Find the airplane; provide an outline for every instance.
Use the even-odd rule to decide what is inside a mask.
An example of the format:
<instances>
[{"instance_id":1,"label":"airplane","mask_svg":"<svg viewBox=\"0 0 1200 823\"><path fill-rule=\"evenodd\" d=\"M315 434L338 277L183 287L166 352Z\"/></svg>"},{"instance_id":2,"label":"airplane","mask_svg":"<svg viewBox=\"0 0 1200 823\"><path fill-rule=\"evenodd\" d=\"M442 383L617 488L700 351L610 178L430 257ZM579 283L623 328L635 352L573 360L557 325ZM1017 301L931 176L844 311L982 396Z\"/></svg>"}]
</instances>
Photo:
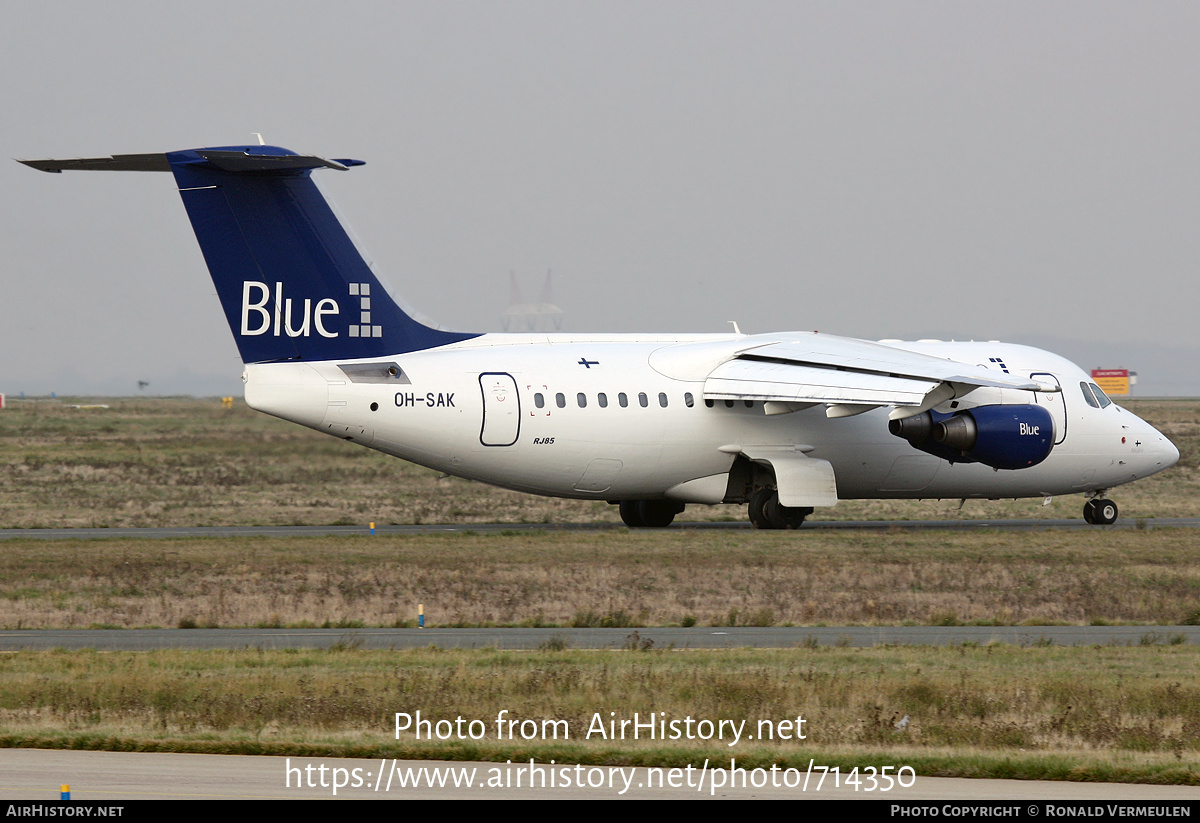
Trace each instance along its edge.
<instances>
[{"instance_id":1,"label":"airplane","mask_svg":"<svg viewBox=\"0 0 1200 823\"><path fill-rule=\"evenodd\" d=\"M464 333L429 324L403 308L361 255L311 177L315 169L349 170L363 161L315 157L261 144L79 159L18 161L39 170L155 171L173 174L244 364L245 401L256 410L449 474L537 495L608 501L629 527L667 527L687 505L744 504L755 528L797 529L814 510L844 499L960 499L1045 498L1082 492L1087 523L1112 524L1119 514L1108 490L1169 468L1180 455L1164 434L1110 400L1082 369L1061 357L1035 348L997 342L867 341L814 332L697 335Z\"/></svg>"}]
</instances>

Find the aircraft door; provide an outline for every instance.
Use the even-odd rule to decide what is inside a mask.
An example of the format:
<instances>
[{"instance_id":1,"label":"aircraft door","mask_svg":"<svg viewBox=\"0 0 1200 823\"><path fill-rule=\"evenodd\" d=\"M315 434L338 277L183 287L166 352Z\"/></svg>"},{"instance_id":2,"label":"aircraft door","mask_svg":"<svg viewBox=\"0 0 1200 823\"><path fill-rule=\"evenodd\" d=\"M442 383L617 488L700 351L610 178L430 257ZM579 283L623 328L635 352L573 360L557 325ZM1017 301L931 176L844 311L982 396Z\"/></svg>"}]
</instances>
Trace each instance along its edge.
<instances>
[{"instance_id":1,"label":"aircraft door","mask_svg":"<svg viewBox=\"0 0 1200 823\"><path fill-rule=\"evenodd\" d=\"M1067 417L1064 394L1061 390L1061 384L1055 375L1047 373L1034 373L1029 376L1035 380L1046 383L1051 383L1060 387L1060 392L1036 392L1035 397L1037 404L1044 407L1050 412L1055 428L1054 446L1060 444L1065 440L1067 427Z\"/></svg>"},{"instance_id":2,"label":"aircraft door","mask_svg":"<svg viewBox=\"0 0 1200 823\"><path fill-rule=\"evenodd\" d=\"M510 446L516 443L519 434L520 418L520 407L519 396L515 380L509 373L482 373L479 378L483 402L482 406L483 412L480 441L484 446Z\"/></svg>"}]
</instances>

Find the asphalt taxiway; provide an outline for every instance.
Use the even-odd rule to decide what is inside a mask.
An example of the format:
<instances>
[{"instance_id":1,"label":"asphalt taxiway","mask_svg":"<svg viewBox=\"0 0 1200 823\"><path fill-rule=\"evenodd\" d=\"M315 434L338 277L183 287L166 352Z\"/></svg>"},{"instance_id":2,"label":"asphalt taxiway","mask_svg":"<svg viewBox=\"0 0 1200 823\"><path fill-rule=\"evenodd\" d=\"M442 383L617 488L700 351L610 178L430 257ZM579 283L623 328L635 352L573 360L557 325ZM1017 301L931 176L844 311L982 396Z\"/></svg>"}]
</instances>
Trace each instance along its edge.
<instances>
[{"instance_id":1,"label":"asphalt taxiway","mask_svg":"<svg viewBox=\"0 0 1200 823\"><path fill-rule=\"evenodd\" d=\"M118 805L121 801L144 799L172 800L453 799L726 799L797 799L907 802L929 800L967 805L981 801L1122 803L1154 804L1175 809L1200 804L1200 787L1154 785L911 777L885 791L864 791L867 784L836 781L829 772L819 786L821 763L811 775L807 770L746 770L740 774L714 769L659 769L514 763L373 760L334 758L0 749L0 798L5 800L56 801L62 784L70 787L71 800ZM343 783L335 794L333 783Z\"/></svg>"}]
</instances>

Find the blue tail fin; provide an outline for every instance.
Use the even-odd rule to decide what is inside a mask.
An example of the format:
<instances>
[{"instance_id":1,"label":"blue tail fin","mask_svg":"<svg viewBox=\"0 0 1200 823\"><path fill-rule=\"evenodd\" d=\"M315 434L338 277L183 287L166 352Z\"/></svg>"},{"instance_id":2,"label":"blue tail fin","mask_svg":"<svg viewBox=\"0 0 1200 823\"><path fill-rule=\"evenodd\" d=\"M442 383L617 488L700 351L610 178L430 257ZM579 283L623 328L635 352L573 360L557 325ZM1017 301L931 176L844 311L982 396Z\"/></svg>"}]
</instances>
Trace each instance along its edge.
<instances>
[{"instance_id":1,"label":"blue tail fin","mask_svg":"<svg viewBox=\"0 0 1200 823\"><path fill-rule=\"evenodd\" d=\"M83 160L27 161L28 165L47 171L90 169L172 171L244 362L372 358L432 348L477 336L430 328L408 316L386 292L358 251L309 175L316 168L344 169L362 162L302 156L273 146L241 146L171 152L165 155L127 155Z\"/></svg>"}]
</instances>

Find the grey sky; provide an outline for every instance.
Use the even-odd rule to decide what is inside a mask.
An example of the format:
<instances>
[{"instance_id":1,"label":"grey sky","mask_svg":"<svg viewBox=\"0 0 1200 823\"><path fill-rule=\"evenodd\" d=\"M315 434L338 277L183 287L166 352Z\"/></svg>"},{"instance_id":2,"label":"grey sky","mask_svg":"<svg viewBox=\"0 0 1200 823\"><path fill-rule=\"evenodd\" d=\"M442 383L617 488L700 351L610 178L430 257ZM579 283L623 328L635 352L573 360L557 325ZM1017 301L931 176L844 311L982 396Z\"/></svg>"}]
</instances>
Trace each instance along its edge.
<instances>
[{"instance_id":1,"label":"grey sky","mask_svg":"<svg viewBox=\"0 0 1200 823\"><path fill-rule=\"evenodd\" d=\"M366 160L366 167L317 175L393 287L411 304L447 325L474 331L499 329L511 270L533 296L550 268L569 331L724 331L732 318L747 332L813 328L849 336L1002 339L1050 347L1089 368L1127 366L1141 372L1140 393L1200 393L1196 315L1200 230L1200 6L1195 3L318 2L0 2L0 156L27 158L145 152L251 142L251 131L297 151ZM132 393L140 377L160 391L237 392L241 363L169 175L41 174L6 160L0 166L4 266L0 335L6 353L0 391Z\"/></svg>"}]
</instances>

